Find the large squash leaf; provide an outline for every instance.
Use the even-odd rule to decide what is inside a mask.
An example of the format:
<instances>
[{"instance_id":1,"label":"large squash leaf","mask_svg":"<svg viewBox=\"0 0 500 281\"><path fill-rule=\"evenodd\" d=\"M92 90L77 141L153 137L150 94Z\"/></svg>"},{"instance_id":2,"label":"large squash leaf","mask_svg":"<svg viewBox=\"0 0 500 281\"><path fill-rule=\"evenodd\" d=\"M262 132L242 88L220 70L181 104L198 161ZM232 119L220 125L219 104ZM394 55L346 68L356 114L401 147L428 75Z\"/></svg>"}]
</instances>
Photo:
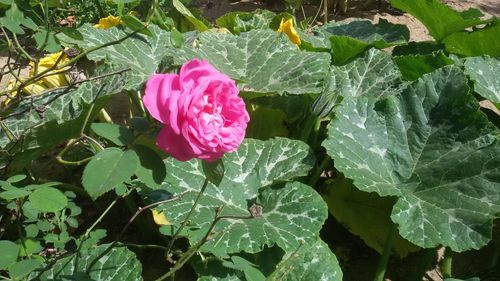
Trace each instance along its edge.
<instances>
[{"instance_id":1,"label":"large squash leaf","mask_svg":"<svg viewBox=\"0 0 500 281\"><path fill-rule=\"evenodd\" d=\"M300 281L313 280L336 281L341 281L343 276L340 266L335 256L328 247L328 245L318 238L318 240L312 245L306 245L300 249L293 255L278 265L277 269L267 280L273 281L278 280Z\"/></svg>"},{"instance_id":2,"label":"large squash leaf","mask_svg":"<svg viewBox=\"0 0 500 281\"><path fill-rule=\"evenodd\" d=\"M375 47L381 49L391 46L405 44L409 39L409 31L407 27L403 25L390 23L386 20L380 19L379 23L374 24L367 20L357 20L350 22L328 23L322 27L313 27L314 36L305 33L301 33L305 49L322 50L331 50L333 57L334 64L338 65L342 65L363 52L370 47Z\"/></svg>"},{"instance_id":3,"label":"large squash leaf","mask_svg":"<svg viewBox=\"0 0 500 281\"><path fill-rule=\"evenodd\" d=\"M132 70L128 75L125 88L133 90L140 86L144 82L157 70L158 66L171 46L170 33L163 30L153 25L148 28L153 34L153 36L148 36L140 34L136 34L120 42L91 52L86 56L90 59L96 61L105 60L110 63L130 68ZM107 29L99 29L95 28L89 24L85 24L77 30L83 35L84 40L76 40L63 34L59 34L59 40L67 44L75 44L81 48L87 50L125 38L131 31L118 27L114 27Z\"/></svg>"},{"instance_id":4,"label":"large squash leaf","mask_svg":"<svg viewBox=\"0 0 500 281\"><path fill-rule=\"evenodd\" d=\"M472 14L460 13L450 8L450 7L438 0L414 0L410 1L402 0L391 0L390 2L393 7L400 9L414 16L425 25L431 35L438 41L440 41L451 34L479 24L483 23L484 21L475 16L471 17L469 15Z\"/></svg>"},{"instance_id":5,"label":"large squash leaf","mask_svg":"<svg viewBox=\"0 0 500 281\"><path fill-rule=\"evenodd\" d=\"M94 104L93 110L90 114L92 118L104 105L107 100L107 96L115 94L122 90L127 79L127 74L123 73L92 81L84 82L75 90L58 89L23 100L8 117L2 120L0 134L0 148L11 149L11 154L23 150L32 150L51 147L67 139L77 137L92 103ZM96 75L103 75L116 72L115 68L102 67L96 70ZM53 134L56 129L58 134Z\"/></svg>"},{"instance_id":6,"label":"large squash leaf","mask_svg":"<svg viewBox=\"0 0 500 281\"><path fill-rule=\"evenodd\" d=\"M93 266L87 275L85 272L90 263L100 255L109 245L105 244L78 253L79 257L77 259L76 254L59 260L40 276L40 280L97 280L120 281L125 281L142 280L141 274L142 268L141 264L137 259L133 252L124 247L113 248L111 251L99 259Z\"/></svg>"},{"instance_id":7,"label":"large squash leaf","mask_svg":"<svg viewBox=\"0 0 500 281\"><path fill-rule=\"evenodd\" d=\"M393 197L381 197L374 193L363 192L359 190L352 184L352 180L346 178L342 175L338 175L335 179L327 181L328 188L322 195L328 205L330 214L338 221L344 225L352 233L358 236L370 247L382 254L392 223L390 217L391 211L395 201ZM404 239L398 234L394 241L393 250L401 257L407 256L409 252L414 252L421 249Z\"/></svg>"},{"instance_id":8,"label":"large squash leaf","mask_svg":"<svg viewBox=\"0 0 500 281\"><path fill-rule=\"evenodd\" d=\"M372 97L362 97L345 101L339 108L337 117L329 126L329 137L322 143L334 160L337 168L354 181L355 186L364 191L375 192L383 196L391 195L399 197L390 216L398 224L401 236L415 244L424 247L434 247L441 244L451 247L455 252L484 246L491 238L491 222L500 211L500 190L498 186L500 171L500 132L479 109L478 103L469 92L466 78L460 70L454 67L445 67L423 77L406 89L403 93L380 100Z\"/></svg>"},{"instance_id":9,"label":"large squash leaf","mask_svg":"<svg viewBox=\"0 0 500 281\"><path fill-rule=\"evenodd\" d=\"M271 93L275 92L280 93L286 92L290 94L319 93L330 64L330 55L326 53L308 52L299 50L295 45L291 43L286 35L270 30L253 30L242 33L238 36L230 34L211 32L200 33L191 46L185 46L182 52L176 49L171 49L170 51L177 64L182 64L187 60L196 57L206 59L220 71L239 81L238 85L242 90L250 92Z\"/></svg>"},{"instance_id":10,"label":"large squash leaf","mask_svg":"<svg viewBox=\"0 0 500 281\"><path fill-rule=\"evenodd\" d=\"M500 73L500 60L486 56L484 57L479 57L467 58L464 65L465 67L465 72L474 82L474 90L478 93L483 97L495 103L500 103L500 79L498 76Z\"/></svg>"},{"instance_id":11,"label":"large squash leaf","mask_svg":"<svg viewBox=\"0 0 500 281\"><path fill-rule=\"evenodd\" d=\"M398 68L392 60L390 55L382 51L375 49L371 49L361 58L357 59L350 63L342 66L332 66L323 91L318 97L314 103L313 108L313 112L320 116L325 116L332 111L333 107L339 103L344 98L353 98L366 95L378 98L396 93L400 91L401 74Z\"/></svg>"},{"instance_id":12,"label":"large squash leaf","mask_svg":"<svg viewBox=\"0 0 500 281\"><path fill-rule=\"evenodd\" d=\"M326 205L319 195L310 187L297 182L275 185L281 181L287 181L306 174L313 164L313 156L308 146L304 143L283 138L278 138L266 141L246 139L237 151L226 155L223 159L225 170L224 178L217 188L210 183L192 217L187 235L191 243L196 243L206 232L214 218L216 207L225 206L221 214L248 218L246 219L224 219L218 222L211 240L206 243L201 250L213 252L234 253L242 251L253 253L261 251L265 244L269 246L276 244L288 252L297 249L300 244L314 241L327 215ZM162 188L174 194L186 193L181 200L162 205L160 208L175 226L183 221L204 181L201 165L199 161L179 162L168 158L166 165L169 172Z\"/></svg>"},{"instance_id":13,"label":"large squash leaf","mask_svg":"<svg viewBox=\"0 0 500 281\"><path fill-rule=\"evenodd\" d=\"M444 39L443 42L445 44L447 52L458 54L464 56L475 56L488 55L494 57L500 56L500 50L498 42L498 38L500 37L500 21L497 20L493 25L489 25L483 28L473 30L472 32L468 31L463 31L454 33Z\"/></svg>"}]
</instances>

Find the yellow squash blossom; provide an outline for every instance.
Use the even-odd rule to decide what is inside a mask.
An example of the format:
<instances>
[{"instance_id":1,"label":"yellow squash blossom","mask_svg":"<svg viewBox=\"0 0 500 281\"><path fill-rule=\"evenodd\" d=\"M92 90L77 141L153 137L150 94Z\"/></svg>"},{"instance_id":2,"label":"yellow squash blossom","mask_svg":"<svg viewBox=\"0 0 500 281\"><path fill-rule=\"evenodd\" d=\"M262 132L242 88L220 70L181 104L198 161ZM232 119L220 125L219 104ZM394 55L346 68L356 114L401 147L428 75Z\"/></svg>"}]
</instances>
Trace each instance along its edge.
<instances>
[{"instance_id":1,"label":"yellow squash blossom","mask_svg":"<svg viewBox=\"0 0 500 281\"><path fill-rule=\"evenodd\" d=\"M58 66L68 63L69 59L63 52L57 52L59 53L50 54L40 59L37 66L36 73L35 72L35 63L30 61L30 66L31 68L30 73L30 77L34 76L38 73L40 73L48 69L53 67L59 58ZM63 73L64 69L54 71L50 71L51 75L44 77L35 83L48 88L54 88L66 86L70 83L69 82L66 75ZM59 60L60 55L61 57Z\"/></svg>"},{"instance_id":2,"label":"yellow squash blossom","mask_svg":"<svg viewBox=\"0 0 500 281\"><path fill-rule=\"evenodd\" d=\"M116 17L112 15L107 16L109 17L101 18L99 21L99 23L94 25L95 28L103 29L107 29L118 25L121 24L122 21L121 21L120 17Z\"/></svg>"},{"instance_id":3,"label":"yellow squash blossom","mask_svg":"<svg viewBox=\"0 0 500 281\"><path fill-rule=\"evenodd\" d=\"M301 44L301 40L299 35L295 29L293 25L293 20L290 18L286 20L282 17L279 29L276 31L284 33L288 36L292 43L299 45Z\"/></svg>"},{"instance_id":4,"label":"yellow squash blossom","mask_svg":"<svg viewBox=\"0 0 500 281\"><path fill-rule=\"evenodd\" d=\"M17 91L11 92L10 91L18 87L19 85L18 81L16 79L12 79L8 81L7 89L8 97L3 98L2 96L1 106L5 106L9 104L13 98L17 96ZM27 85L22 90L31 95L37 95L48 89L43 86L36 83L35 83Z\"/></svg>"},{"instance_id":5,"label":"yellow squash blossom","mask_svg":"<svg viewBox=\"0 0 500 281\"><path fill-rule=\"evenodd\" d=\"M155 223L158 225L169 225L171 224L166 217L163 212L160 212L155 209L152 209L153 218Z\"/></svg>"}]
</instances>

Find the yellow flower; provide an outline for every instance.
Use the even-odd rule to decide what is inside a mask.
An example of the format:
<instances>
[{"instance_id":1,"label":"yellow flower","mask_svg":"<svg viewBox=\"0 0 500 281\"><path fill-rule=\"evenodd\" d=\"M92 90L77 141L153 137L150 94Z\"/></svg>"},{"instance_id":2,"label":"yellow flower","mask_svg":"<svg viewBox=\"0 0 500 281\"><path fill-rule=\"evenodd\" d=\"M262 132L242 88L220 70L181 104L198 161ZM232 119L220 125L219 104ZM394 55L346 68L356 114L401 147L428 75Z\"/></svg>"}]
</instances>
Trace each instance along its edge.
<instances>
[{"instance_id":1,"label":"yellow flower","mask_svg":"<svg viewBox=\"0 0 500 281\"><path fill-rule=\"evenodd\" d=\"M163 212L160 212L155 209L152 209L152 211L154 222L158 225L171 225L171 224L166 217Z\"/></svg>"},{"instance_id":2,"label":"yellow flower","mask_svg":"<svg viewBox=\"0 0 500 281\"><path fill-rule=\"evenodd\" d=\"M118 25L121 24L122 21L121 21L120 17L116 17L112 15L107 16L109 17L101 18L99 21L99 23L94 25L95 28L103 29L107 29Z\"/></svg>"},{"instance_id":3,"label":"yellow flower","mask_svg":"<svg viewBox=\"0 0 500 281\"><path fill-rule=\"evenodd\" d=\"M293 20L290 18L286 20L282 17L279 29L276 31L284 33L288 36L292 43L299 45L301 44L301 40L298 34L293 25Z\"/></svg>"},{"instance_id":4,"label":"yellow flower","mask_svg":"<svg viewBox=\"0 0 500 281\"><path fill-rule=\"evenodd\" d=\"M68 62L69 58L62 52L57 52L59 53L50 54L40 59L38 63L37 69L35 74L35 66L34 62L30 62L30 68L31 66L30 74L30 78L48 69L53 67L59 59L58 65L59 66ZM35 83L48 88L56 88L66 86L70 83L64 73L65 69L61 69L56 71L55 70L48 72L52 74L47 76L46 76ZM61 57L59 60L60 55Z\"/></svg>"},{"instance_id":5,"label":"yellow flower","mask_svg":"<svg viewBox=\"0 0 500 281\"><path fill-rule=\"evenodd\" d=\"M8 105L11 101L12 99L16 97L18 92L17 91L11 92L9 91L11 91L19 86L17 81L16 79L12 79L8 81L7 90L8 95L4 98L2 97L1 105L4 106ZM22 90L31 95L37 95L48 89L43 86L36 83L32 84L30 84L24 87Z\"/></svg>"}]
</instances>

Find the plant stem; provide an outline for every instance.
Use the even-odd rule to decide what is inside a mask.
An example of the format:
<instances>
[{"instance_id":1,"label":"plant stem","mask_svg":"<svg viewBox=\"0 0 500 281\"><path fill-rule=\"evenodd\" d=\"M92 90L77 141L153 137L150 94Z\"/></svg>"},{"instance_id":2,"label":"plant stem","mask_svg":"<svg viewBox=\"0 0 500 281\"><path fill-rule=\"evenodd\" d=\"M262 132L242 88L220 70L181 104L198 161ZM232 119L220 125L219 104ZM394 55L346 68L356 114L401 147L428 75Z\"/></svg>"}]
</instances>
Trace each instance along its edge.
<instances>
[{"instance_id":1,"label":"plant stem","mask_svg":"<svg viewBox=\"0 0 500 281\"><path fill-rule=\"evenodd\" d=\"M168 202L180 200L184 195L185 193L181 194L165 200L160 201L147 205L143 207L139 207L135 214L134 214L121 231L116 239L98 256L91 262L90 262L85 271L88 274L97 261L107 254L121 239L128 228L137 217L139 215L145 210L149 210L149 209Z\"/></svg>"},{"instance_id":2,"label":"plant stem","mask_svg":"<svg viewBox=\"0 0 500 281\"><path fill-rule=\"evenodd\" d=\"M327 155L326 154L324 158L309 180L308 185L314 187L321 176L321 175L331 160L331 158Z\"/></svg>"},{"instance_id":3,"label":"plant stem","mask_svg":"<svg viewBox=\"0 0 500 281\"><path fill-rule=\"evenodd\" d=\"M444 257L442 263L442 267L441 271L444 278L444 279L453 277L452 276L452 255L453 253L451 249L447 247L445 250L444 255Z\"/></svg>"},{"instance_id":4,"label":"plant stem","mask_svg":"<svg viewBox=\"0 0 500 281\"><path fill-rule=\"evenodd\" d=\"M324 23L325 25L328 21L328 0L323 0L323 5L324 19Z\"/></svg>"},{"instance_id":5,"label":"plant stem","mask_svg":"<svg viewBox=\"0 0 500 281\"><path fill-rule=\"evenodd\" d=\"M395 223L391 223L391 227L385 243L382 255L377 266L375 274L374 281L383 281L384 279L385 273L389 258L394 242L397 232L397 226Z\"/></svg>"},{"instance_id":6,"label":"plant stem","mask_svg":"<svg viewBox=\"0 0 500 281\"><path fill-rule=\"evenodd\" d=\"M205 178L203 185L198 194L196 198L194 203L189 212L180 226L174 234L168 245L166 254L167 256L168 257L175 241L178 237L178 236L187 224L188 223L191 216L196 208L201 197L205 190L208 185L208 178Z\"/></svg>"},{"instance_id":7,"label":"plant stem","mask_svg":"<svg viewBox=\"0 0 500 281\"><path fill-rule=\"evenodd\" d=\"M165 279L171 276L177 271L183 267L183 266L199 249L208 239L209 236L212 232L217 222L224 218L219 216L223 208L223 206L218 208L217 207L215 217L205 235L197 244L184 253L181 257L169 271L155 281L160 281ZM167 251L167 252L171 249L168 249Z\"/></svg>"}]
</instances>

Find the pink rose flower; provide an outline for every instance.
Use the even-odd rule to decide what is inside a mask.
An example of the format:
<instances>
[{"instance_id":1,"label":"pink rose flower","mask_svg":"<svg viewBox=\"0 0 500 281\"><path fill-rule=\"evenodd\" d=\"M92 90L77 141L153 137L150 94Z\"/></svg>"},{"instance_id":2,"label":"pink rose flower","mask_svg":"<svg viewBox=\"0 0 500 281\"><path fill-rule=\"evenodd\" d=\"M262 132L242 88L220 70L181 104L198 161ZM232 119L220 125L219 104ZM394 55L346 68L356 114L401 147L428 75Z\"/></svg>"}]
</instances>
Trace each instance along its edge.
<instances>
[{"instance_id":1,"label":"pink rose flower","mask_svg":"<svg viewBox=\"0 0 500 281\"><path fill-rule=\"evenodd\" d=\"M154 74L147 82L143 102L150 114L164 125L157 137L157 145L179 161L187 161L193 158L197 158L212 161L219 159L227 152L235 151L244 139L246 127L250 119L243 100L239 95L239 91L234 81L225 74L221 73L206 61L194 59L185 63L181 68L179 74Z\"/></svg>"}]
</instances>

